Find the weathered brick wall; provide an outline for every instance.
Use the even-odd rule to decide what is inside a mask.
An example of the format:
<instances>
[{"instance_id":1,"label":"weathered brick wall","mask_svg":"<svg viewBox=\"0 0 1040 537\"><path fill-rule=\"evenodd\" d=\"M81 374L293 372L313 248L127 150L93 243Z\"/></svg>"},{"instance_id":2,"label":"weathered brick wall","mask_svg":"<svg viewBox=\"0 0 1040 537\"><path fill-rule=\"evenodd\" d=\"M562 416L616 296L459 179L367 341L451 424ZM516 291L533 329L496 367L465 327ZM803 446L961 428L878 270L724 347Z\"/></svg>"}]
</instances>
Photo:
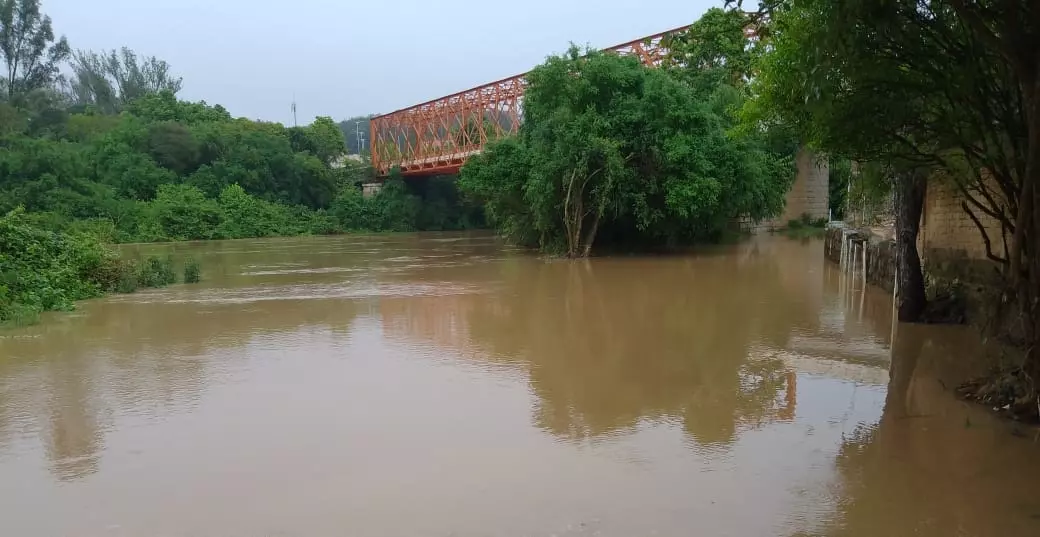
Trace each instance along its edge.
<instances>
[{"instance_id":1,"label":"weathered brick wall","mask_svg":"<svg viewBox=\"0 0 1040 537\"><path fill-rule=\"evenodd\" d=\"M931 250L945 250L963 252L966 257L974 259L986 259L985 245L979 230L960 205L965 198L950 181L939 178L929 181L923 212L918 244L920 251L925 253ZM1002 250L1002 245L999 222L978 210L973 210L975 214L986 229L994 248L994 252L1000 254Z\"/></svg>"}]
</instances>

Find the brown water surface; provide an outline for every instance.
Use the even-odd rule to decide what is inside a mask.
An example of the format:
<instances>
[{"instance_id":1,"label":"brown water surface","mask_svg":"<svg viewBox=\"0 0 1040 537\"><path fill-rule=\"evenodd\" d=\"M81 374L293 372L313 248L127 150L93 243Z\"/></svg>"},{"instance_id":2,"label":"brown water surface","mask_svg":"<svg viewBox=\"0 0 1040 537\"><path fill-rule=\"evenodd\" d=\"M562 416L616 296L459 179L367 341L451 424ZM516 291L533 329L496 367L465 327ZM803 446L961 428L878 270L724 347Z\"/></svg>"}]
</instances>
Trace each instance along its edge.
<instances>
[{"instance_id":1,"label":"brown water surface","mask_svg":"<svg viewBox=\"0 0 1040 537\"><path fill-rule=\"evenodd\" d=\"M1040 536L1040 448L1033 431L992 419L985 410L959 402L944 388L983 351L970 330L899 325L894 344L891 297L844 275L823 260L822 244L764 237L687 256L606 258L580 262L546 260L506 247L488 235L427 234L218 242L129 248L198 258L204 282L87 302L76 313L48 315L40 326L0 333L0 536L786 536L803 535Z\"/></svg>"}]
</instances>

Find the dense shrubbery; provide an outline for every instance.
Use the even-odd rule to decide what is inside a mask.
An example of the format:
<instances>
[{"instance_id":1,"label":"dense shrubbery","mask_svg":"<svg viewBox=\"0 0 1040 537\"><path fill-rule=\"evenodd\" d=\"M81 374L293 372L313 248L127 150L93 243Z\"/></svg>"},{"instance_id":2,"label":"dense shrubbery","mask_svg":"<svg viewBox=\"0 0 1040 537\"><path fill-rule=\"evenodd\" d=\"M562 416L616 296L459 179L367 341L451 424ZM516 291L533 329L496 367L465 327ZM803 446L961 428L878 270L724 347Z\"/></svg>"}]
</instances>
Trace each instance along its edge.
<instances>
[{"instance_id":1,"label":"dense shrubbery","mask_svg":"<svg viewBox=\"0 0 1040 537\"><path fill-rule=\"evenodd\" d=\"M462 204L451 178L439 178L406 186L400 179L390 181L379 195L364 200L357 183L367 177L363 166L330 167L337 150L342 151L342 133L332 121L321 117L312 126L286 129L280 125L231 119L223 108L178 101L170 94L152 94L134 102L119 116L73 114L49 126L42 135L30 136L27 130L0 134L0 212L24 206L34 224L55 231L89 232L109 242L149 242L324 234L351 231L409 231L423 229L462 229L483 223L479 212ZM28 112L7 108L16 115Z\"/></svg>"},{"instance_id":2,"label":"dense shrubbery","mask_svg":"<svg viewBox=\"0 0 1040 537\"><path fill-rule=\"evenodd\" d=\"M223 108L179 101L169 92L150 94L132 102L126 111L117 116L58 113L47 125L31 127L31 111L0 103L8 115L26 119L0 135L0 212L23 206L39 224L55 229L111 225L112 241L184 240L312 232L311 227L332 231L312 214L332 201L338 184L359 178L360 169L337 170L328 165L337 146L342 151L342 134L331 120L320 118L308 127L288 129L276 124L231 119Z\"/></svg>"},{"instance_id":3,"label":"dense shrubbery","mask_svg":"<svg viewBox=\"0 0 1040 537\"><path fill-rule=\"evenodd\" d=\"M0 217L0 324L28 324L34 322L41 312L52 310L70 310L75 301L95 297L107 292L131 292L140 287L156 287L174 283L176 279L171 260L150 258L139 263L121 259L103 245L97 236L86 233L67 233L44 230L33 224L33 220L19 209Z\"/></svg>"}]
</instances>

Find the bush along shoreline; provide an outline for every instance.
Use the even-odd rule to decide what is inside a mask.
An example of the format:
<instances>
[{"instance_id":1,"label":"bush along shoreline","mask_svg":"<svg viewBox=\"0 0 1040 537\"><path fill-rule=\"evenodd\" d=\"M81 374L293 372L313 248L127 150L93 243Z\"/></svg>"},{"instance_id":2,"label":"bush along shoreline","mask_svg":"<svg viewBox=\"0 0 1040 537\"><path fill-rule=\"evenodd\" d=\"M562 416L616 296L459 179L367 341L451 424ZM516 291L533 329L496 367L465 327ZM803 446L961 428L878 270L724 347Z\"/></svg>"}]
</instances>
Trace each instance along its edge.
<instances>
[{"instance_id":1,"label":"bush along shoreline","mask_svg":"<svg viewBox=\"0 0 1040 537\"><path fill-rule=\"evenodd\" d=\"M149 257L142 260L123 260L97 236L84 232L56 232L39 227L20 209L0 216L0 329L35 324L45 311L72 311L76 302L113 293L131 293L142 288L163 287L178 282L172 258ZM199 264L190 259L185 262L183 282L191 283L199 281Z\"/></svg>"}]
</instances>

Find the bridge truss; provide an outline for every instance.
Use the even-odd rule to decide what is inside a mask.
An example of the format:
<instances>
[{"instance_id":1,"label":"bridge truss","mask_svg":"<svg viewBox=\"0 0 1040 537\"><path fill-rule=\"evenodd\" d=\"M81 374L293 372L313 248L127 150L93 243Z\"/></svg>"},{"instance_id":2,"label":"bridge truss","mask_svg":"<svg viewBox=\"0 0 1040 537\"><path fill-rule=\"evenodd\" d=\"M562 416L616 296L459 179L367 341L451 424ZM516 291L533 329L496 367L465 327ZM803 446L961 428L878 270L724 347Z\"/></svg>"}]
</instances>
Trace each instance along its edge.
<instances>
[{"instance_id":1,"label":"bridge truss","mask_svg":"<svg viewBox=\"0 0 1040 537\"><path fill-rule=\"evenodd\" d=\"M399 167L404 176L456 174L469 157L480 152L489 141L518 133L521 121L523 97L526 86L526 72L373 118L370 123L372 162L377 176L387 176L392 168ZM623 55L637 56L645 65L658 67L668 54L667 38L687 30L690 26L685 26L611 47L606 50Z\"/></svg>"}]
</instances>

